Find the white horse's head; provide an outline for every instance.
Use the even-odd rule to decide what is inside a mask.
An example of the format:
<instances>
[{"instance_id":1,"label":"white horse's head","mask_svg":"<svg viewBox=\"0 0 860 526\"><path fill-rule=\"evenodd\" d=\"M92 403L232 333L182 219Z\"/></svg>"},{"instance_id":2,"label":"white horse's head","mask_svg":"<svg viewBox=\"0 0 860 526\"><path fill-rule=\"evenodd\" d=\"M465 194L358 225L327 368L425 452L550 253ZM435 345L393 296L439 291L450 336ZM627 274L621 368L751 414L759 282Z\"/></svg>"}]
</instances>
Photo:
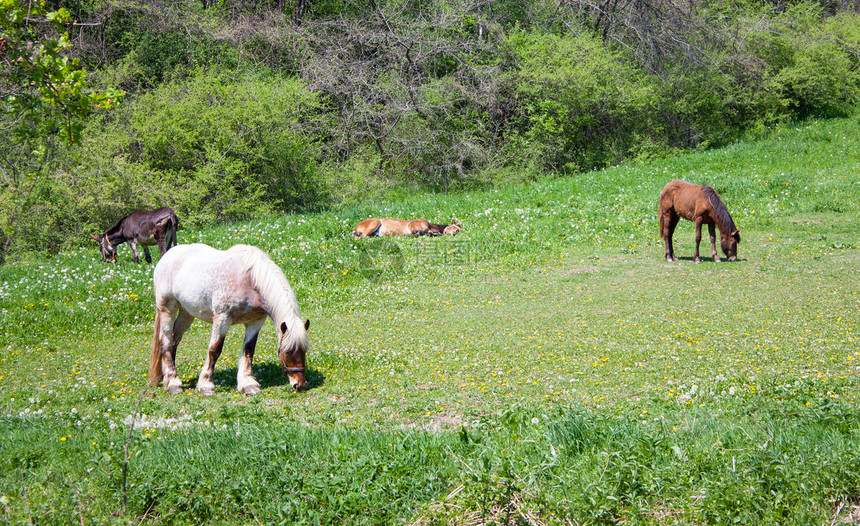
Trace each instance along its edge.
<instances>
[{"instance_id":1,"label":"white horse's head","mask_svg":"<svg viewBox=\"0 0 860 526\"><path fill-rule=\"evenodd\" d=\"M307 331L309 327L309 320L305 320L303 327L299 320L296 326L290 327L283 321L278 328L279 339L278 354L283 372L287 376L291 386L297 391L304 391L308 386L305 374L306 366L305 356L309 345L307 335Z\"/></svg>"}]
</instances>

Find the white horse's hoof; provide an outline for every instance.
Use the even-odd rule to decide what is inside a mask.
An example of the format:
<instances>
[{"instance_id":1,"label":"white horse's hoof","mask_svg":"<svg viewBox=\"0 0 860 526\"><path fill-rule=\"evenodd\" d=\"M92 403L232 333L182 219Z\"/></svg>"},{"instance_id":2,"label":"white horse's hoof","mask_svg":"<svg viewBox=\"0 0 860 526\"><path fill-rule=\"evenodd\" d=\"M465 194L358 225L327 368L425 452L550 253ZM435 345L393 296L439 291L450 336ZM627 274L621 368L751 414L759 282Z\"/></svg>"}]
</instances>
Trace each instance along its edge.
<instances>
[{"instance_id":1,"label":"white horse's hoof","mask_svg":"<svg viewBox=\"0 0 860 526\"><path fill-rule=\"evenodd\" d=\"M201 389L198 389L199 393L203 396L212 396L216 393L215 392L213 388L205 388Z\"/></svg>"},{"instance_id":2,"label":"white horse's hoof","mask_svg":"<svg viewBox=\"0 0 860 526\"><path fill-rule=\"evenodd\" d=\"M249 396L254 396L259 395L261 391L259 387L257 386L248 386L244 388L243 387L242 392L245 394Z\"/></svg>"},{"instance_id":3,"label":"white horse's hoof","mask_svg":"<svg viewBox=\"0 0 860 526\"><path fill-rule=\"evenodd\" d=\"M167 391L171 394L180 394L184 391L183 390L181 386L169 386L168 388L167 386Z\"/></svg>"}]
</instances>

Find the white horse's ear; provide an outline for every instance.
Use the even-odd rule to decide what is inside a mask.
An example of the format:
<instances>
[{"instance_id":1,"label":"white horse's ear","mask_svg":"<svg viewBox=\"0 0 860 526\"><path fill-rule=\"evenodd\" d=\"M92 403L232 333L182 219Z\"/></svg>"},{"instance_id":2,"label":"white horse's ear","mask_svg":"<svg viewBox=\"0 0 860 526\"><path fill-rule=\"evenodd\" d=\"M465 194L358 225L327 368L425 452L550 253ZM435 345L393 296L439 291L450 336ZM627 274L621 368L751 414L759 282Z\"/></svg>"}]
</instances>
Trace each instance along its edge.
<instances>
[{"instance_id":1,"label":"white horse's ear","mask_svg":"<svg viewBox=\"0 0 860 526\"><path fill-rule=\"evenodd\" d=\"M286 334L288 330L288 328L285 322L282 322L280 325L280 330L282 334Z\"/></svg>"},{"instance_id":2,"label":"white horse's ear","mask_svg":"<svg viewBox=\"0 0 860 526\"><path fill-rule=\"evenodd\" d=\"M304 325L306 330L308 330L310 325L310 320L308 319L307 318Z\"/></svg>"}]
</instances>

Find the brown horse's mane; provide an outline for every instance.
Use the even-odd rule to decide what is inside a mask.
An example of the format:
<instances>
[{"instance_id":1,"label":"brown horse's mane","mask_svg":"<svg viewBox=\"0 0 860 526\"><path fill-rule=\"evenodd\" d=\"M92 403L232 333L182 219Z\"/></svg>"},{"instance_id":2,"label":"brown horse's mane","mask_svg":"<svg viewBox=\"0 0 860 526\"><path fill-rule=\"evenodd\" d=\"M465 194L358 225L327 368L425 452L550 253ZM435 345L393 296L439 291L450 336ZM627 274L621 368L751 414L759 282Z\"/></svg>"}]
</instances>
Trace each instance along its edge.
<instances>
[{"instance_id":1,"label":"brown horse's mane","mask_svg":"<svg viewBox=\"0 0 860 526\"><path fill-rule=\"evenodd\" d=\"M737 230L726 206L712 187L708 185L703 185L702 188L704 193L708 199L714 211L714 219L720 232L721 236L727 237Z\"/></svg>"}]
</instances>

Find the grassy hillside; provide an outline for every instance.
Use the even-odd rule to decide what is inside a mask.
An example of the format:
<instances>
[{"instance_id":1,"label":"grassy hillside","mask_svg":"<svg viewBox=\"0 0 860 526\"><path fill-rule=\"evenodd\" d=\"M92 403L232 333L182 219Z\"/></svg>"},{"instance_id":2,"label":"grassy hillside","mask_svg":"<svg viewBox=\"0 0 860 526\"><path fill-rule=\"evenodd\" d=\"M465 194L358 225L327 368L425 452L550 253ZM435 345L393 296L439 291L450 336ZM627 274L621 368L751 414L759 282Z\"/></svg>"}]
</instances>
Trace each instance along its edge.
<instances>
[{"instance_id":1,"label":"grassy hillside","mask_svg":"<svg viewBox=\"0 0 860 526\"><path fill-rule=\"evenodd\" d=\"M590 522L820 524L845 517L860 498L860 358L857 323L860 306L857 223L860 218L860 123L857 117L775 130L759 141L668 160L468 194L403 196L324 213L275 217L203 231L182 230L180 243L203 242L224 248L239 242L261 246L285 270L311 323L310 391L295 395L278 368L271 324L260 335L255 370L264 392L253 399L235 393L235 377L242 332L234 327L216 371L216 396L204 399L194 391L210 327L196 322L181 345L176 360L186 393L144 392L152 324L152 266L131 264L128 247L120 247L119 266L101 264L95 245L39 263L0 267L0 401L1 504L10 523L98 522L243 523L329 522L426 524L480 522L586 523ZM682 222L674 239L681 262L666 264L656 222L656 200L664 183L677 178L715 186L743 235L737 263L692 263L693 224ZM458 219L464 231L454 238L352 240L351 227L368 216L424 217L441 223Z\"/></svg>"}]
</instances>

